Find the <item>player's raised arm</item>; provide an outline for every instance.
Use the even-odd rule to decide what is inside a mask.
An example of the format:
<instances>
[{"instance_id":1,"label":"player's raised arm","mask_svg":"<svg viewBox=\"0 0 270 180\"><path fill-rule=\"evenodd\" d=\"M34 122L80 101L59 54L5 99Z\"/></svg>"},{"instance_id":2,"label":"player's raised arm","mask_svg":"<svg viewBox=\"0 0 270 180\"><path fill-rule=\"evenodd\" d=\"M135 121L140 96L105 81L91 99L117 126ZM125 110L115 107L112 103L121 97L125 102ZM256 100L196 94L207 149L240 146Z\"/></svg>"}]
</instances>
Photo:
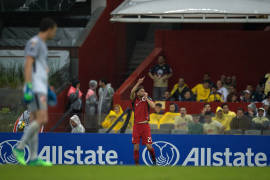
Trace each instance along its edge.
<instances>
[{"instance_id":1,"label":"player's raised arm","mask_svg":"<svg viewBox=\"0 0 270 180\"><path fill-rule=\"evenodd\" d=\"M142 84L144 80L145 77L138 79L137 83L135 85L132 89L131 91L130 98L132 100L134 100L136 96L135 93L140 84Z\"/></svg>"},{"instance_id":2,"label":"player's raised arm","mask_svg":"<svg viewBox=\"0 0 270 180\"><path fill-rule=\"evenodd\" d=\"M144 97L151 108L155 108L155 103L152 101L153 100L148 97L148 93L145 93Z\"/></svg>"}]
</instances>

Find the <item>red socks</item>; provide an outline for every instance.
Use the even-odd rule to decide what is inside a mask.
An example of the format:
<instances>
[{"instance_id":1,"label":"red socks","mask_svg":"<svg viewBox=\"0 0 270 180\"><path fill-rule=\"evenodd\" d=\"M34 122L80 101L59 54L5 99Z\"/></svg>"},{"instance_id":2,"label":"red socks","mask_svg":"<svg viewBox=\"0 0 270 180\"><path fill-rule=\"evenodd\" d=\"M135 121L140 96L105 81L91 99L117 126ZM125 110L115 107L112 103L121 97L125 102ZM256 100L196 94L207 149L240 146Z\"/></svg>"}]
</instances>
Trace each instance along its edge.
<instances>
[{"instance_id":1,"label":"red socks","mask_svg":"<svg viewBox=\"0 0 270 180\"><path fill-rule=\"evenodd\" d=\"M139 151L138 150L134 150L134 157L135 165L138 165L139 163Z\"/></svg>"},{"instance_id":2,"label":"red socks","mask_svg":"<svg viewBox=\"0 0 270 180\"><path fill-rule=\"evenodd\" d=\"M153 164L156 165L156 160L154 148L150 149L149 148L149 153L150 153Z\"/></svg>"}]
</instances>

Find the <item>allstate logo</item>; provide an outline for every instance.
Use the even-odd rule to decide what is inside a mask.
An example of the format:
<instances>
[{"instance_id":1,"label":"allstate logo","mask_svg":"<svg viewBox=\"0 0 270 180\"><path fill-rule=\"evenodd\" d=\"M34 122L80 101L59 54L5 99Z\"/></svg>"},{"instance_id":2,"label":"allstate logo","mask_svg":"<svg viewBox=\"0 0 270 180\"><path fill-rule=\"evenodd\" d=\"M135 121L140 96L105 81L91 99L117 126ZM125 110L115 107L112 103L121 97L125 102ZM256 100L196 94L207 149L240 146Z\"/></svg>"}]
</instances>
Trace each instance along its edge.
<instances>
[{"instance_id":1,"label":"allstate logo","mask_svg":"<svg viewBox=\"0 0 270 180\"><path fill-rule=\"evenodd\" d=\"M180 154L178 148L174 145L168 142L164 141L157 141L152 144L152 145L155 150L156 158L157 165L162 166L175 166L178 162L180 158ZM144 163L149 166L153 164L151 158L150 154L147 149L146 147L143 151L142 156Z\"/></svg>"},{"instance_id":2,"label":"allstate logo","mask_svg":"<svg viewBox=\"0 0 270 180\"><path fill-rule=\"evenodd\" d=\"M12 152L13 148L17 145L19 141L17 140L7 140L0 143L0 164L16 164L18 163L15 157ZM29 148L27 145L24 150L26 162L28 161L30 157L29 154Z\"/></svg>"}]
</instances>

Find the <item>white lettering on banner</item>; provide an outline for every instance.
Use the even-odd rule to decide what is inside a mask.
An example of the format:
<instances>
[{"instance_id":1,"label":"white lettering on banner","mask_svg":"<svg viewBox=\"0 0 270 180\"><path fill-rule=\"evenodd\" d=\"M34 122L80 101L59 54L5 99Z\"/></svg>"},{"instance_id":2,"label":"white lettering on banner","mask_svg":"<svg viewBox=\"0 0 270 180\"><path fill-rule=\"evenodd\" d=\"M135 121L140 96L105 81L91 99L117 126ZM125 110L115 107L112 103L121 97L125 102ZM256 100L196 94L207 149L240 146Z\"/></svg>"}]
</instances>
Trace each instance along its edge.
<instances>
[{"instance_id":1,"label":"white lettering on banner","mask_svg":"<svg viewBox=\"0 0 270 180\"><path fill-rule=\"evenodd\" d=\"M192 148L182 165L185 166L189 165L200 166L205 166L205 165L209 166L213 165L214 166L246 166L246 165L251 167L255 166L264 167L262 166L267 166L267 157L265 153L260 152L255 154L252 150L251 148L247 148L247 150L245 153L241 152L237 152L233 153L231 152L230 148L225 148L225 152L224 153L220 152L215 152L212 154L211 148ZM205 157L205 153L206 155L208 157Z\"/></svg>"},{"instance_id":2,"label":"white lettering on banner","mask_svg":"<svg viewBox=\"0 0 270 180\"><path fill-rule=\"evenodd\" d=\"M61 163L68 164L88 164L86 165L94 164L92 165L96 164L105 165L103 164L116 165L118 162L118 156L117 152L113 150L105 151L102 146L98 146L97 150L96 151L92 150L85 150L85 151L81 149L81 146L77 146L75 150L67 150L63 151L63 147L61 146L44 146L39 154L39 157L47 161L51 161L55 164L63 164Z\"/></svg>"}]
</instances>

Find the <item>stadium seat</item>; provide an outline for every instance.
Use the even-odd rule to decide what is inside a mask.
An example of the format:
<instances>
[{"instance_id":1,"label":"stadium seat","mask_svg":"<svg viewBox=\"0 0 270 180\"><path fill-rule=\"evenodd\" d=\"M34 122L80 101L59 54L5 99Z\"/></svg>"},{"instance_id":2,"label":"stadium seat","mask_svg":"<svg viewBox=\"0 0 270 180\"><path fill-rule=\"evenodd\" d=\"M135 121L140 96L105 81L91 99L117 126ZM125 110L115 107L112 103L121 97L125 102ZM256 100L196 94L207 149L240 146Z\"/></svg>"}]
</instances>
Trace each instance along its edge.
<instances>
[{"instance_id":1,"label":"stadium seat","mask_svg":"<svg viewBox=\"0 0 270 180\"><path fill-rule=\"evenodd\" d=\"M150 131L152 132L150 133L155 134L170 134L171 130L167 129L154 129Z\"/></svg>"},{"instance_id":2,"label":"stadium seat","mask_svg":"<svg viewBox=\"0 0 270 180\"><path fill-rule=\"evenodd\" d=\"M150 124L150 128L153 129L158 129L158 125L156 124Z\"/></svg>"},{"instance_id":3,"label":"stadium seat","mask_svg":"<svg viewBox=\"0 0 270 180\"><path fill-rule=\"evenodd\" d=\"M243 131L239 129L240 130L235 130L225 131L224 135L225 134L230 135L242 135L243 133Z\"/></svg>"},{"instance_id":4,"label":"stadium seat","mask_svg":"<svg viewBox=\"0 0 270 180\"><path fill-rule=\"evenodd\" d=\"M270 130L263 130L262 133L262 135L270 135Z\"/></svg>"},{"instance_id":5,"label":"stadium seat","mask_svg":"<svg viewBox=\"0 0 270 180\"><path fill-rule=\"evenodd\" d=\"M162 124L160 125L160 129L166 129L170 130L174 129L175 125L170 123L165 123L167 124Z\"/></svg>"},{"instance_id":6,"label":"stadium seat","mask_svg":"<svg viewBox=\"0 0 270 180\"><path fill-rule=\"evenodd\" d=\"M247 130L243 133L246 135L261 135L261 130Z\"/></svg>"},{"instance_id":7,"label":"stadium seat","mask_svg":"<svg viewBox=\"0 0 270 180\"><path fill-rule=\"evenodd\" d=\"M186 130L174 129L170 132L173 134L188 134L188 131Z\"/></svg>"}]
</instances>

